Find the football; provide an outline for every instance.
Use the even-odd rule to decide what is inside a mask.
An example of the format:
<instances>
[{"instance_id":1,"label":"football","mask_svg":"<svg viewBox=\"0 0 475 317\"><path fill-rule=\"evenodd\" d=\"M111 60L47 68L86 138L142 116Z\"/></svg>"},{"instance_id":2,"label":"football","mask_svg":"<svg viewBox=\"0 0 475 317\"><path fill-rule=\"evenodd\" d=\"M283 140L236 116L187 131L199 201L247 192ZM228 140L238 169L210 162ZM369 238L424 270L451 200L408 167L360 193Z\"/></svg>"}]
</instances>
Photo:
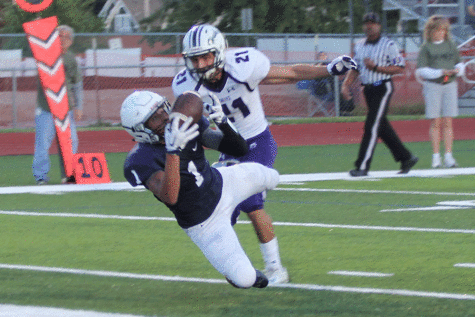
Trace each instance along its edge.
<instances>
[{"instance_id":1,"label":"football","mask_svg":"<svg viewBox=\"0 0 475 317\"><path fill-rule=\"evenodd\" d=\"M197 123L201 118L203 114L203 102L199 94L193 91L187 91L180 95L179 95L174 104L172 109L172 113L177 112L182 114L188 117L193 117L193 123Z\"/></svg>"}]
</instances>

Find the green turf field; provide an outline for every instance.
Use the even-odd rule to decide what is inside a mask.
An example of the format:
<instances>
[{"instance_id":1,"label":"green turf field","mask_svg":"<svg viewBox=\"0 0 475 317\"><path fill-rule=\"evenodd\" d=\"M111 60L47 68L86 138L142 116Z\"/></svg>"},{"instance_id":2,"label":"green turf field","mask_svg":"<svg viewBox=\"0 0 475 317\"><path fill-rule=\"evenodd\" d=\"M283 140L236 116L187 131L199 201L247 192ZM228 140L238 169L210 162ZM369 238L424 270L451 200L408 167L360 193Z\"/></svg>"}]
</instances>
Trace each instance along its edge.
<instances>
[{"instance_id":1,"label":"green turf field","mask_svg":"<svg viewBox=\"0 0 475 317\"><path fill-rule=\"evenodd\" d=\"M475 266L475 250L475 220L472 204L475 199L474 176L464 176L344 180L283 184L276 190L268 193L267 208L274 220L283 262L289 271L291 282L285 287L243 290L234 289L216 272L171 218L172 214L146 191L107 191L68 193L0 195L0 238L3 242L0 251L0 303L9 304L47 306L153 316L456 316L475 316ZM280 148L276 167L282 174L297 173L340 172L350 170L359 145L329 145ZM34 185L31 169L31 156L0 157L3 172L0 176L0 186ZM264 269L256 237L250 225L242 215L235 228L245 249L257 268ZM475 166L475 141L456 141L454 155L461 167ZM393 162L389 153L382 144L376 148L372 170L397 170L399 165ZM124 182L121 167L126 154L106 154L112 181ZM407 144L421 159L415 169L430 168L430 144L425 142ZM52 183L59 183L58 158L52 157ZM442 202L449 202L446 209L437 209ZM208 153L210 161L216 160L216 153ZM132 219L109 216L137 216ZM4 212L28 212L22 215ZM457 204L465 209L455 209Z\"/></svg>"}]
</instances>

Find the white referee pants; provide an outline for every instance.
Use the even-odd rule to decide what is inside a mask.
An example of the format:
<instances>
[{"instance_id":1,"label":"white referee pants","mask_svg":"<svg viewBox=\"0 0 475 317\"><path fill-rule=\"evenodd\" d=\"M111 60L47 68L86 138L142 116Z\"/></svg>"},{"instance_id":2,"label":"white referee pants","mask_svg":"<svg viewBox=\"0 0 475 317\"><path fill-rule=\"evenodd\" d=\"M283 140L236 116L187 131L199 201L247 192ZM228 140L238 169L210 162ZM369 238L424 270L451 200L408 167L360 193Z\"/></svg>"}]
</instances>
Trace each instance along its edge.
<instances>
[{"instance_id":1,"label":"white referee pants","mask_svg":"<svg viewBox=\"0 0 475 317\"><path fill-rule=\"evenodd\" d=\"M229 167L222 167L217 169L222 174L223 182L222 196L212 215L207 220L200 224L184 230L191 239L200 249L215 269L239 287L244 288L250 288L256 282L256 271L239 242L238 238L231 224L231 216L235 208L238 204L252 195L275 188L279 180L279 175L277 171L266 167L258 163L242 163Z\"/></svg>"}]
</instances>

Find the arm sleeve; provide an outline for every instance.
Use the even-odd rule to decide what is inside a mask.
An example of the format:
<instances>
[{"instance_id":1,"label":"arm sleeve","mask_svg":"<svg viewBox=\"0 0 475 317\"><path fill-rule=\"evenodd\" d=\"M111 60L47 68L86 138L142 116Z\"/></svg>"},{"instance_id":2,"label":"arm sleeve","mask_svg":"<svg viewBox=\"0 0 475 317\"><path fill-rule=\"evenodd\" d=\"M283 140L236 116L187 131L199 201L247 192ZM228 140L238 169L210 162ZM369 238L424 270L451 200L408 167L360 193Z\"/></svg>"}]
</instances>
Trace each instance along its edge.
<instances>
[{"instance_id":1,"label":"arm sleeve","mask_svg":"<svg viewBox=\"0 0 475 317\"><path fill-rule=\"evenodd\" d=\"M458 70L457 77L463 76L465 71L464 63L460 62L455 65L455 69L457 69Z\"/></svg>"},{"instance_id":2,"label":"arm sleeve","mask_svg":"<svg viewBox=\"0 0 475 317\"><path fill-rule=\"evenodd\" d=\"M202 134L202 139L203 145L209 148L220 151L220 152L237 157L245 155L248 151L248 147L247 143L237 131L231 123L227 121L228 122L222 123L218 126L219 130L213 130L210 128L206 129Z\"/></svg>"},{"instance_id":3,"label":"arm sleeve","mask_svg":"<svg viewBox=\"0 0 475 317\"><path fill-rule=\"evenodd\" d=\"M236 129L233 125L228 119L226 122L221 123L218 127L222 132L224 136L219 145L218 150L223 153L237 157L243 156L248 153L248 147L247 143L243 137L238 133Z\"/></svg>"},{"instance_id":4,"label":"arm sleeve","mask_svg":"<svg viewBox=\"0 0 475 317\"><path fill-rule=\"evenodd\" d=\"M435 79L439 78L443 76L443 70L441 69L436 69L428 67L421 67L423 68L419 68L416 70L416 74L424 79Z\"/></svg>"}]
</instances>

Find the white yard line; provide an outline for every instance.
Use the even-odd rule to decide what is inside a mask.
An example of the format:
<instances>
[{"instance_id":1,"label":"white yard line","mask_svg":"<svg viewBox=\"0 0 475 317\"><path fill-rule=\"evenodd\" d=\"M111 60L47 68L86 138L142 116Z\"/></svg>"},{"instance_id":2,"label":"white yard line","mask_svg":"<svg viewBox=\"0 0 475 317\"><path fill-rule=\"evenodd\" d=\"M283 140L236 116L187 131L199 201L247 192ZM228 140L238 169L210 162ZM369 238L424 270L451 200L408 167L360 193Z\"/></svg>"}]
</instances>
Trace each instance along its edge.
<instances>
[{"instance_id":1,"label":"white yard line","mask_svg":"<svg viewBox=\"0 0 475 317\"><path fill-rule=\"evenodd\" d=\"M347 189L326 189L304 188L282 188L281 187L273 189L278 191L315 192L321 192L344 193L351 193L374 194L392 194L415 195L424 195L447 196L475 196L475 193L468 193L446 192L440 192L418 191L408 191L386 190L369 190Z\"/></svg>"},{"instance_id":2,"label":"white yard line","mask_svg":"<svg viewBox=\"0 0 475 317\"><path fill-rule=\"evenodd\" d=\"M79 310L73 310L69 309L48 307L30 306L22 306L16 305L0 304L0 317L19 317L23 316L46 317L145 317L135 315L123 314L107 313L91 311Z\"/></svg>"},{"instance_id":3,"label":"white yard line","mask_svg":"<svg viewBox=\"0 0 475 317\"><path fill-rule=\"evenodd\" d=\"M0 264L0 269L24 270L31 271L48 272L74 274L109 277L126 278L150 280L170 281L177 282L188 282L218 284L227 284L226 280L222 279L212 279L171 276L143 274L119 272L90 270L50 267L23 265ZM450 293L432 292L391 289L367 288L339 286L330 286L311 284L301 284L287 283L285 284L277 284L269 287L299 289L319 291L347 292L352 293L363 293L380 294L395 295L415 297L437 298L463 300L475 300L475 295Z\"/></svg>"},{"instance_id":4,"label":"white yard line","mask_svg":"<svg viewBox=\"0 0 475 317\"><path fill-rule=\"evenodd\" d=\"M379 211L382 212L397 212L416 211L437 211L448 210L465 209L474 208L472 207L468 207L448 206L432 206L428 207L424 207L408 208L388 209L384 209Z\"/></svg>"},{"instance_id":5,"label":"white yard line","mask_svg":"<svg viewBox=\"0 0 475 317\"><path fill-rule=\"evenodd\" d=\"M280 176L280 182L284 184L289 183L313 181L338 180L349 180L353 181L364 180L373 180L383 178L425 177L442 177L460 175L475 175L475 168L454 168L450 169L439 169L417 170L412 170L407 174L397 174L398 171L371 171L368 176L362 177L351 177L347 172L339 173L322 173L300 174L285 174ZM145 190L143 186L134 188L129 184L125 182L117 183L95 184L87 185L58 185L24 186L4 187L0 188L0 194L22 194L26 193L41 194L54 194L70 192L97 191L107 191L111 190L115 191L126 190ZM475 196L475 194L454 193L454 195L470 195ZM374 191L374 193L386 193L386 191ZM313 191L323 191L325 190L311 189ZM278 190L293 190L291 189L283 189L279 188ZM352 190L343 190L347 192ZM397 192L400 193L408 193L406 192Z\"/></svg>"},{"instance_id":6,"label":"white yard line","mask_svg":"<svg viewBox=\"0 0 475 317\"><path fill-rule=\"evenodd\" d=\"M475 234L475 230L467 229L454 229L432 228L402 227L378 226L367 226L355 225L335 224L313 223L278 222L273 222L274 225L279 226L309 227L330 228L349 229L372 230L392 231L419 232L444 233L452 233ZM86 214L64 213L48 213L38 212L16 211L6 211L0 210L0 215L25 216L37 216L39 217L44 216L48 217L85 218L110 219L129 220L156 221L176 221L176 219L172 217L152 217L111 215L97 214ZM250 224L250 221L238 221L237 224Z\"/></svg>"},{"instance_id":7,"label":"white yard line","mask_svg":"<svg viewBox=\"0 0 475 317\"><path fill-rule=\"evenodd\" d=\"M336 275L350 276L363 277L390 277L394 276L394 273L388 273L370 272L350 271L331 271L327 273L329 274Z\"/></svg>"},{"instance_id":8,"label":"white yard line","mask_svg":"<svg viewBox=\"0 0 475 317\"><path fill-rule=\"evenodd\" d=\"M453 266L455 267L470 268L475 268L475 263L458 263Z\"/></svg>"}]
</instances>

